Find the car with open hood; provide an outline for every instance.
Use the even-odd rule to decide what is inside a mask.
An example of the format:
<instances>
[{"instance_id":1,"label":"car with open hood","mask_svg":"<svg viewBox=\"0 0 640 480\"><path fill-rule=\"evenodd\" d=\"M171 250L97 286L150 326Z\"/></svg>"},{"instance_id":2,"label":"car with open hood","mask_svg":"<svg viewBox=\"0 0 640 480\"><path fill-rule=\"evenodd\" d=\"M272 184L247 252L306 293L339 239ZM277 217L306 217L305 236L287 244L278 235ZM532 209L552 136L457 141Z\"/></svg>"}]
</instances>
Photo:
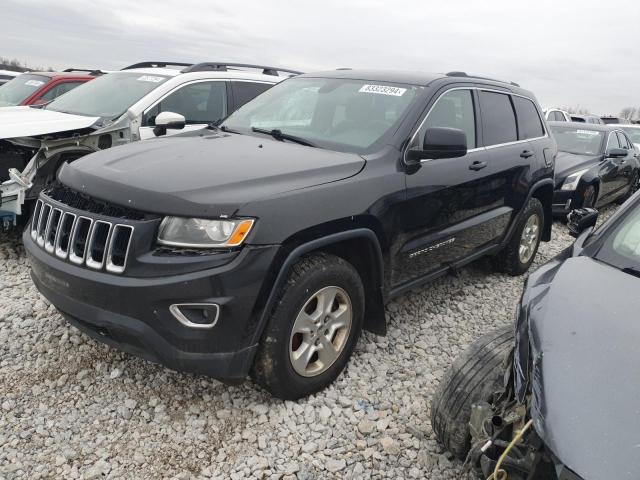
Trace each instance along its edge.
<instances>
[{"instance_id":1,"label":"car with open hood","mask_svg":"<svg viewBox=\"0 0 640 480\"><path fill-rule=\"evenodd\" d=\"M570 213L569 226L576 239L574 244L530 275L524 289L514 326L507 326L478 339L454 363L443 379L431 403L431 423L438 439L447 449L483 478L518 480L532 479L559 480L634 480L640 478L640 456L638 452L640 378L638 310L640 305L640 196L638 192L598 229L594 230L597 214L594 209L580 209Z\"/></svg>"},{"instance_id":2,"label":"car with open hood","mask_svg":"<svg viewBox=\"0 0 640 480\"><path fill-rule=\"evenodd\" d=\"M40 191L54 180L56 173L62 164L73 161L89 153L137 141L199 129L221 120L234 110L288 76L299 72L274 67L225 63L205 63L195 64L160 62L142 62L116 72L111 72L73 90L42 108L14 107L0 108L0 223L14 223L23 210L25 202L35 201Z\"/></svg>"},{"instance_id":3,"label":"car with open hood","mask_svg":"<svg viewBox=\"0 0 640 480\"><path fill-rule=\"evenodd\" d=\"M553 208L554 215L564 218L572 209L581 208L601 207L613 202L622 202L628 198L637 190L640 176L640 163L637 150L627 134L619 125L601 125L571 122L550 122L549 125L558 145L558 154L556 160Z\"/></svg>"},{"instance_id":4,"label":"car with open hood","mask_svg":"<svg viewBox=\"0 0 640 480\"><path fill-rule=\"evenodd\" d=\"M178 370L202 373L230 382L242 381L248 375L274 395L288 400L308 395L330 384L346 365L362 328L382 334L386 331L385 301L486 255L492 256L496 268L512 275L524 274L534 260L540 240L550 240L555 147L533 94L514 84L454 72L444 75L343 69L297 76L280 83L233 113L221 126L98 152L62 166L57 182L41 193L30 225L23 236L36 287L77 327L103 342Z\"/></svg>"}]
</instances>

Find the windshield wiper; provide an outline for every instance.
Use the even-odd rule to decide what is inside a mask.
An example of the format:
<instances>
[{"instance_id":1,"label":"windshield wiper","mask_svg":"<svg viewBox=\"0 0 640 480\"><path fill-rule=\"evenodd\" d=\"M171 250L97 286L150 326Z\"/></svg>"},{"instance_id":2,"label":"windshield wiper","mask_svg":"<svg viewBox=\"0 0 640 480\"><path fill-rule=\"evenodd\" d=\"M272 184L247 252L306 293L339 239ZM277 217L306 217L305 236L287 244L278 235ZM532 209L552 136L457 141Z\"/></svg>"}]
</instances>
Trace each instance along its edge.
<instances>
[{"instance_id":1,"label":"windshield wiper","mask_svg":"<svg viewBox=\"0 0 640 480\"><path fill-rule=\"evenodd\" d=\"M224 125L220 126L216 126L216 128L226 133L232 133L241 135L241 133L235 130L231 129ZM214 123L213 125L215 125Z\"/></svg>"},{"instance_id":2,"label":"windshield wiper","mask_svg":"<svg viewBox=\"0 0 640 480\"><path fill-rule=\"evenodd\" d=\"M252 131L254 132L266 134L271 136L275 139L281 141L288 140L301 145L312 147L316 147L316 145L309 141L299 137L285 133L278 129L273 129L271 130L254 127L252 127Z\"/></svg>"},{"instance_id":3,"label":"windshield wiper","mask_svg":"<svg viewBox=\"0 0 640 480\"><path fill-rule=\"evenodd\" d=\"M636 267L626 267L621 269L622 272L638 277L640 277L640 269Z\"/></svg>"}]
</instances>

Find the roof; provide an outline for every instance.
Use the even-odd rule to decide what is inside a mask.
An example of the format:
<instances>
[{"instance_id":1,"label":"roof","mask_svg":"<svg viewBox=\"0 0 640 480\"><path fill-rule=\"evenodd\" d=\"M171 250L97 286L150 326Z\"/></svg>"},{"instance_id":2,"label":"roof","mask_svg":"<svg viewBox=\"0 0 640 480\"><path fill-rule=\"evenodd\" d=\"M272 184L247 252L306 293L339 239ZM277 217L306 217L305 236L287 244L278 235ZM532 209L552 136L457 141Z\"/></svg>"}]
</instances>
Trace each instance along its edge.
<instances>
[{"instance_id":1,"label":"roof","mask_svg":"<svg viewBox=\"0 0 640 480\"><path fill-rule=\"evenodd\" d=\"M608 132L616 130L620 130L621 124L592 124L580 122L571 122L553 121L549 121L548 125L552 127L556 126L561 127L572 127L577 128L583 130L588 130L597 131Z\"/></svg>"},{"instance_id":2,"label":"roof","mask_svg":"<svg viewBox=\"0 0 640 480\"><path fill-rule=\"evenodd\" d=\"M21 74L23 72L19 72L8 70L0 70L0 75L12 76L16 76Z\"/></svg>"},{"instance_id":3,"label":"roof","mask_svg":"<svg viewBox=\"0 0 640 480\"><path fill-rule=\"evenodd\" d=\"M91 75L87 72L62 72L40 71L27 71L20 74L30 74L48 77L51 78L63 77L68 78L79 78L86 79L95 78L95 75Z\"/></svg>"},{"instance_id":4,"label":"roof","mask_svg":"<svg viewBox=\"0 0 640 480\"><path fill-rule=\"evenodd\" d=\"M378 82L396 83L419 86L428 86L433 82L439 80L448 80L452 83L476 83L504 88L515 93L523 93L529 96L531 94L514 83L500 80L467 74L463 72L451 72L446 74L415 71L389 70L366 70L344 68L335 70L316 72L299 75L299 77L306 77L311 78L315 77L336 78L353 79Z\"/></svg>"}]
</instances>

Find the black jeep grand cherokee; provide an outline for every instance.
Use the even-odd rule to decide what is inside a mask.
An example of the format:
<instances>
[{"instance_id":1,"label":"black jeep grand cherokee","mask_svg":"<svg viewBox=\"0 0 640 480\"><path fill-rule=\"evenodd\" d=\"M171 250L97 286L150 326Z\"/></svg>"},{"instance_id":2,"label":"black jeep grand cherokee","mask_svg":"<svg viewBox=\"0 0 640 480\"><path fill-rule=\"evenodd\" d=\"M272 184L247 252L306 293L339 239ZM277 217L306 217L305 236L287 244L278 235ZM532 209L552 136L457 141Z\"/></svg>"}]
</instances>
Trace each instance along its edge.
<instances>
[{"instance_id":1,"label":"black jeep grand cherokee","mask_svg":"<svg viewBox=\"0 0 640 480\"><path fill-rule=\"evenodd\" d=\"M238 110L219 127L200 133L139 143L92 154L62 168L57 185L42 194L24 238L36 286L74 325L103 342L173 368L237 382L250 373L254 380L278 397L293 399L315 392L332 382L345 366L362 328L384 334L386 300L485 255L494 255L497 268L510 274L522 274L532 263L540 240L550 239L555 141L550 137L533 94L512 84L475 77L459 72L438 76L342 70L295 77L279 84Z\"/></svg>"}]
</instances>

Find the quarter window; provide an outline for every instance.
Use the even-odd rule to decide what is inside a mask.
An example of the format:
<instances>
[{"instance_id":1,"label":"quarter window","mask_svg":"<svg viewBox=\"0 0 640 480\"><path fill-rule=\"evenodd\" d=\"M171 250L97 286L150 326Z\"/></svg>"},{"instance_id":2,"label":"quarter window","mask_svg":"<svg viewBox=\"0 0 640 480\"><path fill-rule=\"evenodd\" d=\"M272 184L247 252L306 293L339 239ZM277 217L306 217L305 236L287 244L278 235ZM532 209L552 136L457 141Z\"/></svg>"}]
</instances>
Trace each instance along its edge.
<instances>
[{"instance_id":1,"label":"quarter window","mask_svg":"<svg viewBox=\"0 0 640 480\"><path fill-rule=\"evenodd\" d=\"M627 149L627 150L631 149L631 147L628 142L625 136L622 132L617 132L618 138L621 148Z\"/></svg>"},{"instance_id":2,"label":"quarter window","mask_svg":"<svg viewBox=\"0 0 640 480\"><path fill-rule=\"evenodd\" d=\"M240 82L232 81L231 84L234 97L235 107L236 109L242 106L260 94L264 92L274 85L273 84L250 82Z\"/></svg>"},{"instance_id":3,"label":"quarter window","mask_svg":"<svg viewBox=\"0 0 640 480\"><path fill-rule=\"evenodd\" d=\"M467 141L467 148L470 149L477 147L476 136L476 127L475 112L472 92L469 90L454 90L444 94L437 100L428 115L418 134L421 144L424 142L424 138L427 129L437 127L456 128L465 132Z\"/></svg>"},{"instance_id":4,"label":"quarter window","mask_svg":"<svg viewBox=\"0 0 640 480\"><path fill-rule=\"evenodd\" d=\"M517 135L516 118L510 96L506 94L483 91L479 92L483 131L484 146L488 146L495 145L517 141Z\"/></svg>"},{"instance_id":5,"label":"quarter window","mask_svg":"<svg viewBox=\"0 0 640 480\"><path fill-rule=\"evenodd\" d=\"M178 113L184 116L187 124L202 124L215 122L225 117L227 113L227 102L226 81L213 81L211 82L200 82L187 85L170 94L149 110L146 114L143 122L143 126L154 126L157 115L162 112L171 112Z\"/></svg>"},{"instance_id":6,"label":"quarter window","mask_svg":"<svg viewBox=\"0 0 640 480\"><path fill-rule=\"evenodd\" d=\"M519 130L519 135L520 139L528 139L540 137L544 135L544 129L535 104L530 99L514 96L513 100L517 114Z\"/></svg>"}]
</instances>

